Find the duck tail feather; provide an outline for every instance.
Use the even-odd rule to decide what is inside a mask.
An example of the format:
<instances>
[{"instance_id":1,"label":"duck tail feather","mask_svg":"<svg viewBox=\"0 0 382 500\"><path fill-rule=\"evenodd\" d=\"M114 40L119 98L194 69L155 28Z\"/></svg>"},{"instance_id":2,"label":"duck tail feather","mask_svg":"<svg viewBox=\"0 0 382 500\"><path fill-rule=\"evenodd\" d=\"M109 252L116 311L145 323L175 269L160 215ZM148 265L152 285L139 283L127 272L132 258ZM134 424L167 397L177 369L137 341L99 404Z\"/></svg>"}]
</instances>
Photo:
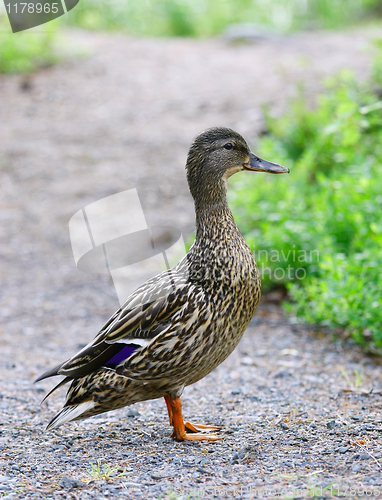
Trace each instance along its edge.
<instances>
[{"instance_id":1,"label":"duck tail feather","mask_svg":"<svg viewBox=\"0 0 382 500\"><path fill-rule=\"evenodd\" d=\"M45 395L45 396L41 402L41 404L55 391L60 387L72 380L72 378L70 377L66 377L61 381L49 391L47 395Z\"/></svg>"},{"instance_id":2,"label":"duck tail feather","mask_svg":"<svg viewBox=\"0 0 382 500\"><path fill-rule=\"evenodd\" d=\"M68 422L75 420L80 419L82 414L94 407L95 402L91 400L90 401L86 401L77 405L68 406L64 406L61 410L49 423L46 429L46 431L54 429Z\"/></svg>"},{"instance_id":3,"label":"duck tail feather","mask_svg":"<svg viewBox=\"0 0 382 500\"><path fill-rule=\"evenodd\" d=\"M61 374L59 372L61 368L65 363L60 363L60 364L49 370L44 373L33 382L36 383L47 378L59 375Z\"/></svg>"}]
</instances>

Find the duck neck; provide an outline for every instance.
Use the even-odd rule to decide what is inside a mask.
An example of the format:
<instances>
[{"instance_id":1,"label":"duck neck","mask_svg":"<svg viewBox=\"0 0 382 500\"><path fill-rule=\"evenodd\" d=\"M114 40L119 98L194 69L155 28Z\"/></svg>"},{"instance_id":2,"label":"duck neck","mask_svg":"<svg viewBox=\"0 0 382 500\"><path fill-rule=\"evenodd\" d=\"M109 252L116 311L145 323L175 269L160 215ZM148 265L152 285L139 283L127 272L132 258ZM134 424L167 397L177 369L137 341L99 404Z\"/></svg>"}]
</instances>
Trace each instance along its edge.
<instances>
[{"instance_id":1,"label":"duck neck","mask_svg":"<svg viewBox=\"0 0 382 500\"><path fill-rule=\"evenodd\" d=\"M224 230L224 234L226 235L233 232L239 232L231 211L229 207L226 198L216 203L205 205L197 205L195 202L196 220L196 240L201 240L206 238L213 239Z\"/></svg>"},{"instance_id":2,"label":"duck neck","mask_svg":"<svg viewBox=\"0 0 382 500\"><path fill-rule=\"evenodd\" d=\"M190 191L194 199L196 213L199 210L207 209L216 205L227 205L227 183L225 179L221 177L221 174L217 171L212 170L207 168L208 165L203 169L196 170L192 168L189 168L187 174Z\"/></svg>"}]
</instances>

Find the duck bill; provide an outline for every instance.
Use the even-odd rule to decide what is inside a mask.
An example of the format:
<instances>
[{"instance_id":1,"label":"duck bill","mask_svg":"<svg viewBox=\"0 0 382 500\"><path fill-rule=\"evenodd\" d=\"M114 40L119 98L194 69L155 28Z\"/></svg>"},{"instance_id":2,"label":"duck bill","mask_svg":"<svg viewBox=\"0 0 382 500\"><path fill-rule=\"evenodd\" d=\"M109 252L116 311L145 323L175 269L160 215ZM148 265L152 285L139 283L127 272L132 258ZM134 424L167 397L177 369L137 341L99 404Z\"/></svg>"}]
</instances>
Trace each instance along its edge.
<instances>
[{"instance_id":1,"label":"duck bill","mask_svg":"<svg viewBox=\"0 0 382 500\"><path fill-rule=\"evenodd\" d=\"M274 174L289 173L289 168L285 167L278 164L267 161L257 156L250 152L250 159L248 163L244 163L244 170L255 171L272 173Z\"/></svg>"}]
</instances>

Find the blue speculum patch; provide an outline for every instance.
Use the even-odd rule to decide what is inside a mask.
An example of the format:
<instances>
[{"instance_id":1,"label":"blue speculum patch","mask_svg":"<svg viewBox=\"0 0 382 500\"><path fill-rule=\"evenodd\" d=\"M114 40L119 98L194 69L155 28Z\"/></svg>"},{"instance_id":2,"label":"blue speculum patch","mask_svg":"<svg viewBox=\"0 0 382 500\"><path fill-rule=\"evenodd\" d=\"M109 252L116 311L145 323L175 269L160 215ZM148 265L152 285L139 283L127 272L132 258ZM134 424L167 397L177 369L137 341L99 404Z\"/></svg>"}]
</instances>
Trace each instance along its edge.
<instances>
[{"instance_id":1,"label":"blue speculum patch","mask_svg":"<svg viewBox=\"0 0 382 500\"><path fill-rule=\"evenodd\" d=\"M138 346L126 345L124 347L107 362L103 365L110 368L114 368L119 364L129 357L134 353Z\"/></svg>"}]
</instances>

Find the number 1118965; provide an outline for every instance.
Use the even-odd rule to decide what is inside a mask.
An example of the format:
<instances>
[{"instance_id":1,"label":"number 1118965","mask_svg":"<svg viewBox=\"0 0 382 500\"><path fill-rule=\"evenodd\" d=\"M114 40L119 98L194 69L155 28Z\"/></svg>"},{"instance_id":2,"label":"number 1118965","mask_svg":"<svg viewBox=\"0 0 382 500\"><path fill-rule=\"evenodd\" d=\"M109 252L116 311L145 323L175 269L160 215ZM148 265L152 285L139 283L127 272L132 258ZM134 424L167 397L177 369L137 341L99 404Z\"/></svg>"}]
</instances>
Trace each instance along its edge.
<instances>
[{"instance_id":1,"label":"number 1118965","mask_svg":"<svg viewBox=\"0 0 382 500\"><path fill-rule=\"evenodd\" d=\"M41 13L58 13L59 9L58 7L59 3L51 3L53 4L45 3L27 3L19 2L21 3L16 3L12 5L9 3L5 5L7 10L10 15L12 7L13 12L17 14L29 13L31 14L36 13L40 14Z\"/></svg>"}]
</instances>

